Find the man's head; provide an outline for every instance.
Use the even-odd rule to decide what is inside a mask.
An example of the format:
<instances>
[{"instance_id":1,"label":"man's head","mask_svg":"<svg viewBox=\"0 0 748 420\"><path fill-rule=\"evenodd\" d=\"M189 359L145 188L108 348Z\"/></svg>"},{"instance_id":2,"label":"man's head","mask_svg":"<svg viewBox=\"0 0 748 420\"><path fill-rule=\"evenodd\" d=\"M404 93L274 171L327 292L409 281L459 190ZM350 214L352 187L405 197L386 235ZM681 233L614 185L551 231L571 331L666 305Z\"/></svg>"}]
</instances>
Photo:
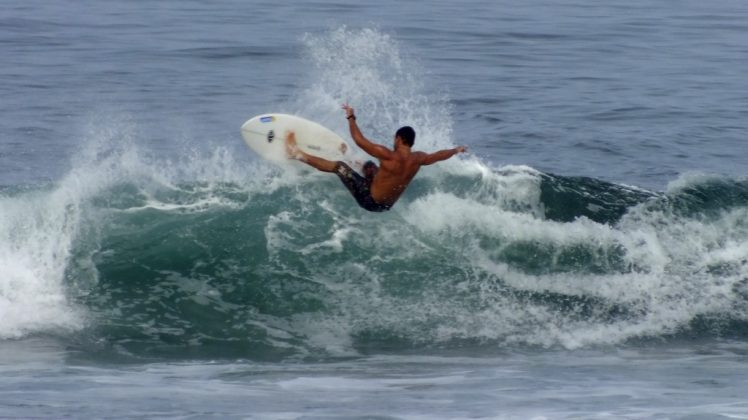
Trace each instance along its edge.
<instances>
[{"instance_id":1,"label":"man's head","mask_svg":"<svg viewBox=\"0 0 748 420\"><path fill-rule=\"evenodd\" d=\"M395 141L399 138L401 142L405 145L409 147L413 146L416 134L413 128L409 126L404 126L397 130L395 137Z\"/></svg>"}]
</instances>

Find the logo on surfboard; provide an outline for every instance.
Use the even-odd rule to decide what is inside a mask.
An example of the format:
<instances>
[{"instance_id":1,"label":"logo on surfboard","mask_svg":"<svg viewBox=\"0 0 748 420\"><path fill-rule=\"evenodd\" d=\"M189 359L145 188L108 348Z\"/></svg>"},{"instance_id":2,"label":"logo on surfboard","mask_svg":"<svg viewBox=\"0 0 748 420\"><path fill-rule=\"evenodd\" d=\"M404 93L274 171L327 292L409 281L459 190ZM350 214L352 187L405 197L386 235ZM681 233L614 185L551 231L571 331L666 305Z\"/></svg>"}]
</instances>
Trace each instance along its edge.
<instances>
[{"instance_id":1,"label":"logo on surfboard","mask_svg":"<svg viewBox=\"0 0 748 420\"><path fill-rule=\"evenodd\" d=\"M267 123L272 122L276 119L272 116L268 116L264 117L261 117L260 120L263 123Z\"/></svg>"},{"instance_id":2,"label":"logo on surfboard","mask_svg":"<svg viewBox=\"0 0 748 420\"><path fill-rule=\"evenodd\" d=\"M274 131L272 130L270 130L267 135L267 139L268 143L272 143L275 137Z\"/></svg>"}]
</instances>

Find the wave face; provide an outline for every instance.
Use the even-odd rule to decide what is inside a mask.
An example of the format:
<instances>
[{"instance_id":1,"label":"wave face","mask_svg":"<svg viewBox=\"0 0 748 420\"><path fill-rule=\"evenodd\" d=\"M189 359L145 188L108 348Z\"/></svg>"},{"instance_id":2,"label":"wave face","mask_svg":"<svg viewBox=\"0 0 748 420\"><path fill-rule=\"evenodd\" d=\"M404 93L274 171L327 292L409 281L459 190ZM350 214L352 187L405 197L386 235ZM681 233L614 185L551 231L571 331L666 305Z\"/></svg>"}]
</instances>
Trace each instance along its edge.
<instances>
[{"instance_id":1,"label":"wave face","mask_svg":"<svg viewBox=\"0 0 748 420\"><path fill-rule=\"evenodd\" d=\"M170 160L144 152L130 136L129 124L112 122L99 131L95 129L70 173L54 185L7 188L0 193L0 339L9 339L41 334L59 335L84 352L143 358L198 358L237 357L261 360L294 357L321 358L420 348L540 346L573 348L622 344L638 339L745 337L748 327L748 181L703 175L682 176L660 194L592 179L555 176L520 166L494 167L476 158L454 159L423 170L391 212L376 215L361 210L334 176L300 171L283 172L262 163L246 163L225 147ZM364 130L375 138L390 138L387 129L408 123L419 129L418 145L426 150L450 146L452 137L448 102L422 93L426 89L407 75L396 42L376 30L353 31L343 28L306 41L311 82L286 108L345 133L338 103L348 100L357 105Z\"/></svg>"}]
</instances>

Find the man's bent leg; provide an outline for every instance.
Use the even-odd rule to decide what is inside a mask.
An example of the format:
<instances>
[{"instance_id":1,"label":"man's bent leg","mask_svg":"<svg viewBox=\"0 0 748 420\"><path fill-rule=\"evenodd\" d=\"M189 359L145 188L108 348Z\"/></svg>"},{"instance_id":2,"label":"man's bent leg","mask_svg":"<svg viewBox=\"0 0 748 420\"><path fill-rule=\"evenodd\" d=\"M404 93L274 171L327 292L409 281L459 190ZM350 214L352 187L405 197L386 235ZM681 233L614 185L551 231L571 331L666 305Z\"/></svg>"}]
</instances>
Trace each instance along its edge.
<instances>
[{"instance_id":1,"label":"man's bent leg","mask_svg":"<svg viewBox=\"0 0 748 420\"><path fill-rule=\"evenodd\" d=\"M321 171L326 172L334 172L337 162L328 160L321 158L302 152L301 151L302 157L296 159L307 164Z\"/></svg>"},{"instance_id":2,"label":"man's bent leg","mask_svg":"<svg viewBox=\"0 0 748 420\"><path fill-rule=\"evenodd\" d=\"M369 160L370 161L365 162L362 168L364 177L371 183L379 168L377 166L373 161Z\"/></svg>"},{"instance_id":3,"label":"man's bent leg","mask_svg":"<svg viewBox=\"0 0 748 420\"><path fill-rule=\"evenodd\" d=\"M327 160L301 151L296 144L295 133L289 132L286 138L286 151L289 158L298 160L307 164L323 172L334 172L336 167L337 162Z\"/></svg>"},{"instance_id":4,"label":"man's bent leg","mask_svg":"<svg viewBox=\"0 0 748 420\"><path fill-rule=\"evenodd\" d=\"M337 162L335 172L360 206L366 210L378 212L389 209L376 203L371 196L370 189L370 181L358 174L344 162Z\"/></svg>"}]
</instances>

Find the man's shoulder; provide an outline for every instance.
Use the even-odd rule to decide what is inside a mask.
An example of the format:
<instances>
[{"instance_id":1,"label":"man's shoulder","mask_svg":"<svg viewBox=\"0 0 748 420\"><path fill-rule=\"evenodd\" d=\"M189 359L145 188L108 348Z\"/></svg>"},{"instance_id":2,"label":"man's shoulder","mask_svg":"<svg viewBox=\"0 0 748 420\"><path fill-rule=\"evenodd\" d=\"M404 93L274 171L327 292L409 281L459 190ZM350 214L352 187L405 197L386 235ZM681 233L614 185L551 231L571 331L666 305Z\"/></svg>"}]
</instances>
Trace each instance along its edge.
<instances>
[{"instance_id":1,"label":"man's shoulder","mask_svg":"<svg viewBox=\"0 0 748 420\"><path fill-rule=\"evenodd\" d=\"M416 152L411 152L410 159L411 160L417 163L421 163L428 155L429 154L421 151L414 151Z\"/></svg>"}]
</instances>

